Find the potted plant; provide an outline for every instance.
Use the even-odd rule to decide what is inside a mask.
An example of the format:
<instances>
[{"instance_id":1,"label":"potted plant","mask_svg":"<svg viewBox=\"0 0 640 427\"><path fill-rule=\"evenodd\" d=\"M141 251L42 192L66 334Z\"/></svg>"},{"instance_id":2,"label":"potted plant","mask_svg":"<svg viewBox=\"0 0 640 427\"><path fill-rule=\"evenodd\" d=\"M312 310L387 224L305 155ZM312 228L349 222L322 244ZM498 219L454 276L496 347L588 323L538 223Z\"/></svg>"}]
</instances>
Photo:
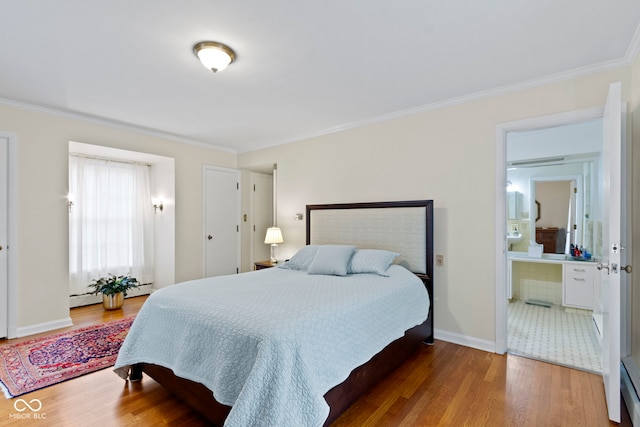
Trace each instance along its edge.
<instances>
[{"instance_id":1,"label":"potted plant","mask_svg":"<svg viewBox=\"0 0 640 427\"><path fill-rule=\"evenodd\" d=\"M93 282L89 286L95 289L90 293L95 294L101 293L103 296L103 307L107 310L112 310L121 308L124 302L124 298L127 294L128 290L138 287L138 282L136 278L131 277L127 274L118 276L110 274L108 276L93 280Z\"/></svg>"}]
</instances>

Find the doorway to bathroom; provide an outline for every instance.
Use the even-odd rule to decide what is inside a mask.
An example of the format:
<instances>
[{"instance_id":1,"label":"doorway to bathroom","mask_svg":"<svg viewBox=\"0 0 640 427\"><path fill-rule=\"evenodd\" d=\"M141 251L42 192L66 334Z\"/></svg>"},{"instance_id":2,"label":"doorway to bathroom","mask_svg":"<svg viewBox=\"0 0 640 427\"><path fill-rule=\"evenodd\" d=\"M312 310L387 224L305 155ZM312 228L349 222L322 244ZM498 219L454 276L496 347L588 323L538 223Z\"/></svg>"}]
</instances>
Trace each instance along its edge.
<instances>
[{"instance_id":1,"label":"doorway to bathroom","mask_svg":"<svg viewBox=\"0 0 640 427\"><path fill-rule=\"evenodd\" d=\"M507 197L509 204L506 227L508 239L507 262L508 309L507 314L507 348L510 353L594 372L602 372L599 345L592 321L596 280L597 276L594 263L589 262L588 254L601 251L601 222L598 209L600 197L598 189L602 140L602 118L597 117L538 129L508 132L506 139L506 157Z\"/></svg>"},{"instance_id":2,"label":"doorway to bathroom","mask_svg":"<svg viewBox=\"0 0 640 427\"><path fill-rule=\"evenodd\" d=\"M544 264L560 263L562 267L561 291L563 308L583 307L591 301L593 330L598 340L602 365L602 375L609 417L613 421L620 422L621 360L630 354L631 306L628 272L632 269L626 262L632 258L632 246L628 200L631 196L627 172L626 109L622 101L621 82L610 84L605 107L582 110L500 124L496 125L496 246L496 352L502 354L508 351L508 301L513 298L513 263L524 261ZM536 131L602 119L602 146L589 180L593 183L591 210L578 220L585 224L583 237L587 243L591 232L592 258L587 260L588 251L571 254L544 253L543 245L531 239L526 252L520 254L507 251L507 139L509 133ZM545 209L536 199L529 199L529 224ZM593 288L592 299L584 298L589 287ZM547 162L544 166L549 166L550 158L539 158ZM630 374L624 379L630 387ZM536 235L538 230L529 230L530 235ZM571 157L567 154L558 157ZM567 149L560 145L556 148Z\"/></svg>"}]
</instances>

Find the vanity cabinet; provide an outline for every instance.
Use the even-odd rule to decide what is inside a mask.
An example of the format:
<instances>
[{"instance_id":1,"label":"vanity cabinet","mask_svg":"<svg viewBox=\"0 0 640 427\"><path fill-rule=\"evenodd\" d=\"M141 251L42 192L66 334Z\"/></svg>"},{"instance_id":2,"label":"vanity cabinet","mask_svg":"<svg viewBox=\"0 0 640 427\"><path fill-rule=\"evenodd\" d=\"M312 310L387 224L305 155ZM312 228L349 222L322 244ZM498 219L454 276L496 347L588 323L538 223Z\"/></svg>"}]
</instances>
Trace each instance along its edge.
<instances>
[{"instance_id":1,"label":"vanity cabinet","mask_svg":"<svg viewBox=\"0 0 640 427\"><path fill-rule=\"evenodd\" d=\"M594 297L595 287L598 282L599 275L596 274L596 269L594 264L586 263L582 264L574 263L563 264L563 306L587 309L593 309L594 305Z\"/></svg>"},{"instance_id":2,"label":"vanity cabinet","mask_svg":"<svg viewBox=\"0 0 640 427\"><path fill-rule=\"evenodd\" d=\"M552 280L550 284L557 283L561 288L556 294L555 287L552 295L544 295L532 297L547 301L553 304L561 304L565 307L592 310L596 307L599 295L601 272L596 269L596 262L585 262L562 259L558 256L543 254L543 258L535 258L529 257L524 253L514 252L509 254L507 261L507 295L509 299L516 298L522 298L523 293L520 289L522 285L520 276L517 281L518 290L514 290L514 276L516 269L514 263L535 264L562 264L561 283ZM549 291L542 288L543 293ZM538 278L529 281L535 282ZM540 276L542 282L546 281ZM527 296L522 299L530 298Z\"/></svg>"}]
</instances>

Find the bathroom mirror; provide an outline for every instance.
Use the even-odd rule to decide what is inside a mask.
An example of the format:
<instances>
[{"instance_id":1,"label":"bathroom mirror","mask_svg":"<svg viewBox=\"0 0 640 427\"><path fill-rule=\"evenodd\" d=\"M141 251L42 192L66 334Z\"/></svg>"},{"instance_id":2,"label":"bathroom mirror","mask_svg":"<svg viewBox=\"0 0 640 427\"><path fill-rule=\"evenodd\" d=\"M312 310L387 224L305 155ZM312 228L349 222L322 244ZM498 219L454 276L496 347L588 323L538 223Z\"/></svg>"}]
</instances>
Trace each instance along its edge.
<instances>
[{"instance_id":1,"label":"bathroom mirror","mask_svg":"<svg viewBox=\"0 0 640 427\"><path fill-rule=\"evenodd\" d=\"M598 233L594 226L591 206L598 206L598 159L590 158L576 160L572 159L551 165L543 164L528 165L523 167L511 168L507 171L507 177L510 184L507 194L508 212L506 229L507 233L517 230L522 236L521 242L509 246L509 251L526 252L530 242L542 243L547 253L567 253L570 243L589 248L593 247L593 236ZM512 197L519 198L520 203L517 210L513 209ZM519 196L511 196L512 192L518 192ZM543 238L547 241L545 248ZM547 242L554 241L555 245Z\"/></svg>"},{"instance_id":2,"label":"bathroom mirror","mask_svg":"<svg viewBox=\"0 0 640 427\"><path fill-rule=\"evenodd\" d=\"M532 211L536 212L535 218L532 222L531 229L535 231L535 241L543 246L543 252L565 254L569 253L570 244L581 246L583 225L581 220L584 202L582 185L583 177L579 174L559 177L536 177L531 180L532 184L531 196L533 200Z\"/></svg>"},{"instance_id":3,"label":"bathroom mirror","mask_svg":"<svg viewBox=\"0 0 640 427\"><path fill-rule=\"evenodd\" d=\"M508 133L506 140L507 149L506 164L507 191L517 191L523 194L517 219L508 214L506 228L507 234L516 231L523 236L520 242L509 246L510 251L526 252L530 243L536 241L536 228L547 229L558 229L557 233L565 233L564 243L556 242L555 252L564 253L568 243L573 243L598 250L598 237L601 233L600 194L600 185L602 137L602 120L598 118L592 120L536 129L525 129ZM543 183L539 189L536 182L571 181L576 181L575 190L569 190L569 183L559 197L562 209L557 207L559 202L546 198ZM550 219L555 215L559 219Z\"/></svg>"},{"instance_id":4,"label":"bathroom mirror","mask_svg":"<svg viewBox=\"0 0 640 427\"><path fill-rule=\"evenodd\" d=\"M520 219L520 208L522 201L522 193L515 191L511 191L507 193L508 213L508 218L513 220Z\"/></svg>"}]
</instances>

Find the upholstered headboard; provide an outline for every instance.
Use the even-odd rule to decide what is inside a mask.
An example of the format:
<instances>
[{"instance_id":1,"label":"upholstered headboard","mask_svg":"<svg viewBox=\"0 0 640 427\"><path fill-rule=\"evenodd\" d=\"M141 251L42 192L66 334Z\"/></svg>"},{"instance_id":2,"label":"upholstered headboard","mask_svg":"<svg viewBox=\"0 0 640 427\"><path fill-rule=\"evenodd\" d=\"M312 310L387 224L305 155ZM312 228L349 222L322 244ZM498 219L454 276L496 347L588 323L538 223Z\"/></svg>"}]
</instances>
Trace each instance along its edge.
<instances>
[{"instance_id":1,"label":"upholstered headboard","mask_svg":"<svg viewBox=\"0 0 640 427\"><path fill-rule=\"evenodd\" d=\"M423 274L432 279L433 255L433 200L420 200L419 201L383 202L340 204L307 205L306 210L307 232L307 244L352 244L359 248L384 249L394 251L401 254L397 261L414 273Z\"/></svg>"}]
</instances>

